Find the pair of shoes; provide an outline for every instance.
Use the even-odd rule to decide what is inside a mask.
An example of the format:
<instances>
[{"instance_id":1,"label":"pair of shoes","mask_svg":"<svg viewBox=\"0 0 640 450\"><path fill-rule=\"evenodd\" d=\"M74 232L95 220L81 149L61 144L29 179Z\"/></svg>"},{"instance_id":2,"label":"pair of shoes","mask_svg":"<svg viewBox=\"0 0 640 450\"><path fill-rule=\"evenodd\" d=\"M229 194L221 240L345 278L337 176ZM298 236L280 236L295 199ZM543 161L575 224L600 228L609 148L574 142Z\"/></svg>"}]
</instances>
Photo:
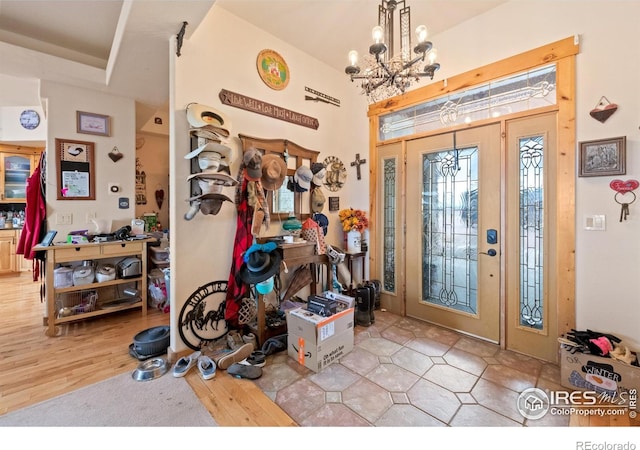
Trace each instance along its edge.
<instances>
[{"instance_id":1,"label":"pair of shoes","mask_svg":"<svg viewBox=\"0 0 640 450\"><path fill-rule=\"evenodd\" d=\"M258 345L256 336L252 333L245 334L247 335L242 336L242 341L243 339L244 343L249 343L253 345L253 349L254 351L258 349Z\"/></svg>"},{"instance_id":2,"label":"pair of shoes","mask_svg":"<svg viewBox=\"0 0 640 450\"><path fill-rule=\"evenodd\" d=\"M287 334L282 334L284 335L275 336L271 338L267 339L262 347L262 351L265 355L269 355L273 354L277 352L284 351L287 349Z\"/></svg>"},{"instance_id":3,"label":"pair of shoes","mask_svg":"<svg viewBox=\"0 0 640 450\"><path fill-rule=\"evenodd\" d=\"M248 365L259 367L263 368L266 364L266 355L261 351L253 351L250 356L243 360L239 362L239 364Z\"/></svg>"},{"instance_id":4,"label":"pair of shoes","mask_svg":"<svg viewBox=\"0 0 640 450\"><path fill-rule=\"evenodd\" d=\"M205 355L201 355L198 359L198 367L202 376L204 380L208 380L214 378L216 374L216 364L210 357Z\"/></svg>"},{"instance_id":5,"label":"pair of shoes","mask_svg":"<svg viewBox=\"0 0 640 450\"><path fill-rule=\"evenodd\" d=\"M201 355L201 351L194 351L191 355L180 358L176 363L173 369L173 377L184 377L189 370L197 363L198 359Z\"/></svg>"},{"instance_id":6,"label":"pair of shoes","mask_svg":"<svg viewBox=\"0 0 640 450\"><path fill-rule=\"evenodd\" d=\"M226 336L228 346L231 350L235 350L245 344L241 335L239 332L234 330L230 330L227 334L227 338Z\"/></svg>"},{"instance_id":7,"label":"pair of shoes","mask_svg":"<svg viewBox=\"0 0 640 450\"><path fill-rule=\"evenodd\" d=\"M226 370L229 374L237 378L256 379L261 377L262 373L262 369L258 366L246 365L238 363L234 363Z\"/></svg>"},{"instance_id":8,"label":"pair of shoes","mask_svg":"<svg viewBox=\"0 0 640 450\"><path fill-rule=\"evenodd\" d=\"M224 350L212 356L213 359L217 365L218 368L222 370L227 370L232 364L237 363L247 358L252 354L253 348L251 344L245 344L233 350Z\"/></svg>"}]
</instances>

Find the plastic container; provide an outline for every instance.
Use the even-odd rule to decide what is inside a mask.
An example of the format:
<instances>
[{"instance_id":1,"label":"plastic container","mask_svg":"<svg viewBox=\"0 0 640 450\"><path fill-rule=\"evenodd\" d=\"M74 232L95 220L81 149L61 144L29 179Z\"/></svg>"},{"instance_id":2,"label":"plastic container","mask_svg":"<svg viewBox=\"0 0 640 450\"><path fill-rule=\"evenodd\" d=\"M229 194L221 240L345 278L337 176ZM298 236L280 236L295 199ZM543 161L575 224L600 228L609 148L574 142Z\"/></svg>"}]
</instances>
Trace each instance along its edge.
<instances>
[{"instance_id":1,"label":"plastic container","mask_svg":"<svg viewBox=\"0 0 640 450\"><path fill-rule=\"evenodd\" d=\"M75 286L79 286L93 283L95 273L93 265L93 261L83 261L81 265L76 267L73 271L73 283Z\"/></svg>"},{"instance_id":2,"label":"plastic container","mask_svg":"<svg viewBox=\"0 0 640 450\"><path fill-rule=\"evenodd\" d=\"M102 282L114 280L116 276L116 267L112 264L101 264L98 268L95 275L98 282Z\"/></svg>"},{"instance_id":3,"label":"plastic container","mask_svg":"<svg viewBox=\"0 0 640 450\"><path fill-rule=\"evenodd\" d=\"M152 269L148 276L148 289L149 293L148 300L148 305L153 308L163 309L168 302L167 290L166 286L164 273L159 269Z\"/></svg>"},{"instance_id":4,"label":"plastic container","mask_svg":"<svg viewBox=\"0 0 640 450\"><path fill-rule=\"evenodd\" d=\"M70 267L62 266L54 269L54 288L64 288L73 286L73 269Z\"/></svg>"}]
</instances>

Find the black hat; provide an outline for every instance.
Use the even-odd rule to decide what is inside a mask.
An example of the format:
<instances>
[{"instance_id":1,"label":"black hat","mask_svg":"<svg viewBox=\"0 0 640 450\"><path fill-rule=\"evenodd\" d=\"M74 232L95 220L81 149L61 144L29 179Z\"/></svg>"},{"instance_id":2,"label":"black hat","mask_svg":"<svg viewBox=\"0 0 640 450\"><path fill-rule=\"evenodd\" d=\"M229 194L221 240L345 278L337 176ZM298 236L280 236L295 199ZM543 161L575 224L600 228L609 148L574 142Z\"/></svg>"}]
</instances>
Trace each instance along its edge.
<instances>
[{"instance_id":1,"label":"black hat","mask_svg":"<svg viewBox=\"0 0 640 450\"><path fill-rule=\"evenodd\" d=\"M279 272L282 256L279 250L276 249L270 252L260 251L262 250L255 251L250 254L247 260L241 267L239 274L240 279L247 284L256 284L265 281L274 275Z\"/></svg>"}]
</instances>

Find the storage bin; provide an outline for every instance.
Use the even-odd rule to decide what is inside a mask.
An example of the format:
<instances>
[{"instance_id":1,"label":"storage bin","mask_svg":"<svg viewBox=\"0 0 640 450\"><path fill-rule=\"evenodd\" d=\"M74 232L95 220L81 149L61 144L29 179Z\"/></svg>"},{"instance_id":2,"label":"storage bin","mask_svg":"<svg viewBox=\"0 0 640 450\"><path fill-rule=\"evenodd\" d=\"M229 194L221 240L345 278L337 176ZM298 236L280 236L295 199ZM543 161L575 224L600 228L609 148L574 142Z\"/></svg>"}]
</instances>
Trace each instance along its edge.
<instances>
[{"instance_id":1,"label":"storage bin","mask_svg":"<svg viewBox=\"0 0 640 450\"><path fill-rule=\"evenodd\" d=\"M158 269L152 269L148 276L148 288L149 294L148 301L148 305L153 308L163 309L168 302L167 290L164 273Z\"/></svg>"},{"instance_id":2,"label":"storage bin","mask_svg":"<svg viewBox=\"0 0 640 450\"><path fill-rule=\"evenodd\" d=\"M54 288L64 288L73 286L73 269L70 267L62 266L54 269Z\"/></svg>"},{"instance_id":3,"label":"storage bin","mask_svg":"<svg viewBox=\"0 0 640 450\"><path fill-rule=\"evenodd\" d=\"M169 252L168 248L164 248L159 246L150 246L151 253L151 257L155 260L160 261L164 261L168 260L169 256Z\"/></svg>"}]
</instances>

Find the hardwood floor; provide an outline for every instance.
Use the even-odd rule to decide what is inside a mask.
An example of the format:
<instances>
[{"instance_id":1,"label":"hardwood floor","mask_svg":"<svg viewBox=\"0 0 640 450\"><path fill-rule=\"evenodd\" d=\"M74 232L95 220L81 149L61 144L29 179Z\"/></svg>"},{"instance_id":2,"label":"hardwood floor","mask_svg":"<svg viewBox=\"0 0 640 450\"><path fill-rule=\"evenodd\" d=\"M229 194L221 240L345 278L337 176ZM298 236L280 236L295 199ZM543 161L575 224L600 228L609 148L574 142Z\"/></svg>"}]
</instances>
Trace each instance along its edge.
<instances>
[{"instance_id":1,"label":"hardwood floor","mask_svg":"<svg viewBox=\"0 0 640 450\"><path fill-rule=\"evenodd\" d=\"M139 363L127 353L134 334L148 328L169 323L169 315L151 309L147 317L142 317L139 311L124 312L69 324L60 328L60 336L52 338L46 336L43 321L44 304L39 299L40 282L32 282L32 273L24 272L18 276L0 276L0 388L0 415L37 403L120 374L132 372ZM298 426L295 422L252 381L233 378L224 371L218 371L214 380L204 381L197 371L191 371L185 378L220 426L240 426L267 427ZM576 427L637 426L637 421L630 422L628 417L603 417L582 415L571 417L569 424Z\"/></svg>"},{"instance_id":2,"label":"hardwood floor","mask_svg":"<svg viewBox=\"0 0 640 450\"><path fill-rule=\"evenodd\" d=\"M40 303L39 295L40 283L32 281L32 273L24 272L19 276L0 276L0 396L0 414L4 414L57 396L125 372L131 373L139 363L127 353L134 335L147 328L169 324L169 315L153 309L144 319L138 310L109 315L60 327L60 336L52 338L46 337L43 322L44 304ZM219 425L226 426L297 426L294 422L251 381L234 378L219 370L215 379L205 383L196 371L192 371L185 378Z\"/></svg>"}]
</instances>

